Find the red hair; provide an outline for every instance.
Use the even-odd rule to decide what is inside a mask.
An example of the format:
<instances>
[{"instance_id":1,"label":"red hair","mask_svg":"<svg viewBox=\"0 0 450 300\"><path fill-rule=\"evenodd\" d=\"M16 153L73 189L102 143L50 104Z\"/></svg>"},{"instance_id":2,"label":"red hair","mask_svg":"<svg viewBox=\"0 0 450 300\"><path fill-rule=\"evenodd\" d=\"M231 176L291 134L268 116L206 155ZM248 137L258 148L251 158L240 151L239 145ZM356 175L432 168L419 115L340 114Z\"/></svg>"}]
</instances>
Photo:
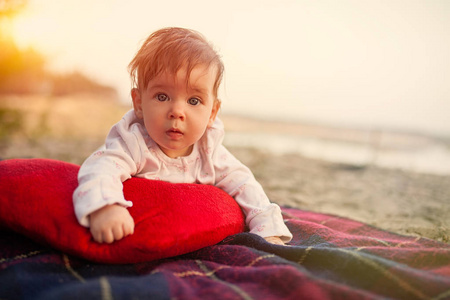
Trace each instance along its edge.
<instances>
[{"instance_id":1,"label":"red hair","mask_svg":"<svg viewBox=\"0 0 450 300\"><path fill-rule=\"evenodd\" d=\"M201 64L208 66L206 67L217 66L217 74L213 89L214 94L217 98L218 89L223 76L224 66L219 56L213 48L201 34L193 30L181 28L165 28L152 33L143 44L128 67L132 82L134 87L146 89L148 85L149 81L164 72L168 72L175 75L182 67L186 67L186 80L188 80L192 69Z\"/></svg>"}]
</instances>

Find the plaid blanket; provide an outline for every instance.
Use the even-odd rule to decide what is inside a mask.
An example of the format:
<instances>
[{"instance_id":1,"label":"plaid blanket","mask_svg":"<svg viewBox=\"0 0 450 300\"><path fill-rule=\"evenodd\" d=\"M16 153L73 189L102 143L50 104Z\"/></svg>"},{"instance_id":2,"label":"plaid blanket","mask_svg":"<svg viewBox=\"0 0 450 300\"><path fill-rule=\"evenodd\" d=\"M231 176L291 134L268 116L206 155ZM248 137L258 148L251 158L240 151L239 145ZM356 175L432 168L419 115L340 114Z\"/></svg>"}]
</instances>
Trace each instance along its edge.
<instances>
[{"instance_id":1,"label":"plaid blanket","mask_svg":"<svg viewBox=\"0 0 450 300\"><path fill-rule=\"evenodd\" d=\"M26 238L11 232L0 232L0 299L229 299L450 299L450 245L418 237L407 237L384 231L359 222L334 216L283 207L284 220L295 237L288 247L269 244L259 237L247 232L228 237L220 243L185 255L151 262L125 265L109 265L92 263L37 244Z\"/></svg>"}]
</instances>

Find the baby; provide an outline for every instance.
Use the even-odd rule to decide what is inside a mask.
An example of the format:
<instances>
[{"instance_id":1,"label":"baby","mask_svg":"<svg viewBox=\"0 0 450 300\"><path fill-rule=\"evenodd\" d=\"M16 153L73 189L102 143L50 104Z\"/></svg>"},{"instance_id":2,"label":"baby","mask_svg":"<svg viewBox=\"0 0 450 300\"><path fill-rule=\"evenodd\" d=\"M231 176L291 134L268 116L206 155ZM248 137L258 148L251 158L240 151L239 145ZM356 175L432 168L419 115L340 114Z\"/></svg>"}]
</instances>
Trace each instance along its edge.
<instances>
[{"instance_id":1,"label":"baby","mask_svg":"<svg viewBox=\"0 0 450 300\"><path fill-rule=\"evenodd\" d=\"M95 152L82 165L78 175L79 185L73 195L76 216L81 225L89 227L94 240L100 243L111 243L134 233L134 221L127 209L133 204L124 198L122 182L132 177L138 177L175 183L196 183L213 185L225 191L235 199L245 214L245 220L251 232L264 238L269 242L282 245L291 240L292 235L284 223L279 206L270 202L259 183L255 179L250 170L229 153L222 144L224 133L223 123L216 117L221 104L217 96L224 68L221 59L208 42L197 32L181 28L166 28L155 32L149 36L128 66L134 86L131 93L134 108L126 114L121 121L114 125L106 139L104 150Z\"/></svg>"}]
</instances>

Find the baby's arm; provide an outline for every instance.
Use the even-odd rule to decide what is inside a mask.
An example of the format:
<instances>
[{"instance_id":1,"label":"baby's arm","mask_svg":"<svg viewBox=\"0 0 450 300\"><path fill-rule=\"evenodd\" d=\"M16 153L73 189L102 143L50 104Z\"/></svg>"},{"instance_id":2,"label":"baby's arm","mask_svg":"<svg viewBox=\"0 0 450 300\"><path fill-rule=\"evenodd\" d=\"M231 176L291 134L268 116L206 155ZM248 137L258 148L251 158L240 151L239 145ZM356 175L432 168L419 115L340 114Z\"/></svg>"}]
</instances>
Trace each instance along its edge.
<instances>
[{"instance_id":1,"label":"baby's arm","mask_svg":"<svg viewBox=\"0 0 450 300\"><path fill-rule=\"evenodd\" d=\"M111 233L115 238L121 235L114 218L105 218L110 214L119 216L118 222L127 225L122 230L124 236L130 232L131 217L124 207L132 207L132 203L124 198L122 182L128 179L139 172L139 166L142 165L142 152L148 149L144 141L139 134L139 128L135 126L129 126L129 123L133 121L133 112L131 111L118 123L112 128L106 140L104 149L96 152L89 157L83 164L80 169L78 176L79 185L73 195L75 213L80 224L86 227L92 227L91 221L97 223L91 230L93 234L96 233L95 239L99 241L107 241L111 240L110 235L105 228L99 226L97 220L103 220L110 225L106 226L112 228ZM113 204L119 204L118 209L107 209L104 207L117 207ZM99 235L106 234L105 239ZM122 211L121 214L116 211Z\"/></svg>"},{"instance_id":2,"label":"baby's arm","mask_svg":"<svg viewBox=\"0 0 450 300\"><path fill-rule=\"evenodd\" d=\"M111 243L117 240L119 240L134 233L134 221L130 214L126 208L117 204L105 206L92 213L89 215L90 223L90 230L94 240L100 243Z\"/></svg>"},{"instance_id":3,"label":"baby's arm","mask_svg":"<svg viewBox=\"0 0 450 300\"><path fill-rule=\"evenodd\" d=\"M108 205L117 204L127 207L132 206L132 203L128 201L124 198L122 182L130 178L133 171L132 169L134 162L124 155L121 156L119 151L106 149L95 153L85 161L81 167L78 176L78 180L79 184L73 195L75 213L80 224L86 227L90 227L90 220L89 216L94 212Z\"/></svg>"},{"instance_id":4,"label":"baby's arm","mask_svg":"<svg viewBox=\"0 0 450 300\"><path fill-rule=\"evenodd\" d=\"M269 242L282 245L292 239L292 235L284 223L281 212L280 207L269 200L266 195L262 187L256 180L250 170L233 156L223 147L219 147L217 151L215 163L216 186L222 189L232 196L241 207L245 215L245 220L251 232L264 238Z\"/></svg>"}]
</instances>

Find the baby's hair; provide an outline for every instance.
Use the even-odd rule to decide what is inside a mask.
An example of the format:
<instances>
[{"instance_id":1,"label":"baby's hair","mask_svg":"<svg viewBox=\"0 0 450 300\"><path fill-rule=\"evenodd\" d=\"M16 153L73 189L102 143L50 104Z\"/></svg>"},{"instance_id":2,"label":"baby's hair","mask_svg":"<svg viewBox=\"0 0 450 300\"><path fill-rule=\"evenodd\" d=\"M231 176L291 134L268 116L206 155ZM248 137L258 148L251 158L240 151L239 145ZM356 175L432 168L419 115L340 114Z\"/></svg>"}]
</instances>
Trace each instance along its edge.
<instances>
[{"instance_id":1,"label":"baby's hair","mask_svg":"<svg viewBox=\"0 0 450 300\"><path fill-rule=\"evenodd\" d=\"M133 86L139 89L143 89L147 88L149 81L164 72L168 72L175 75L182 67L186 67L186 79L188 82L191 71L198 65L203 64L208 67L216 65L217 73L213 89L214 94L217 98L218 90L223 74L224 68L223 64L218 54L203 36L194 30L172 27L161 29L151 34L143 44L128 67Z\"/></svg>"}]
</instances>

